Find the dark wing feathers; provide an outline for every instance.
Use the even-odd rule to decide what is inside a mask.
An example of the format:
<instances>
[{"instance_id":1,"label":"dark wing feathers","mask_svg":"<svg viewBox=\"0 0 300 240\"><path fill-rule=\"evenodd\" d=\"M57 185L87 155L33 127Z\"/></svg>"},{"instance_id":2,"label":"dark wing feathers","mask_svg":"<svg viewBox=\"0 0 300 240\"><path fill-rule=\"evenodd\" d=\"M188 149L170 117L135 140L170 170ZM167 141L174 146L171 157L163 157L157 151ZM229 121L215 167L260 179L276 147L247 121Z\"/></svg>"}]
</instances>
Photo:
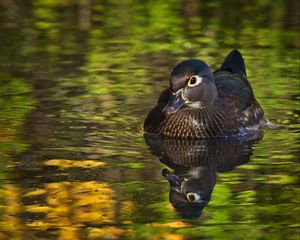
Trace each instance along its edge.
<instances>
[{"instance_id":1,"label":"dark wing feathers","mask_svg":"<svg viewBox=\"0 0 300 240\"><path fill-rule=\"evenodd\" d=\"M241 73L245 75L245 77L247 76L246 71L245 64L243 58L241 54L238 50L234 49L228 55L221 66L220 71L230 71L233 73Z\"/></svg>"},{"instance_id":2,"label":"dark wing feathers","mask_svg":"<svg viewBox=\"0 0 300 240\"><path fill-rule=\"evenodd\" d=\"M246 73L245 64L243 58L238 50L234 49L228 55L219 69L214 73L215 77L215 80L219 95L223 100L227 107L234 109L238 111L242 111L248 108L255 100L252 88L247 78Z\"/></svg>"}]
</instances>

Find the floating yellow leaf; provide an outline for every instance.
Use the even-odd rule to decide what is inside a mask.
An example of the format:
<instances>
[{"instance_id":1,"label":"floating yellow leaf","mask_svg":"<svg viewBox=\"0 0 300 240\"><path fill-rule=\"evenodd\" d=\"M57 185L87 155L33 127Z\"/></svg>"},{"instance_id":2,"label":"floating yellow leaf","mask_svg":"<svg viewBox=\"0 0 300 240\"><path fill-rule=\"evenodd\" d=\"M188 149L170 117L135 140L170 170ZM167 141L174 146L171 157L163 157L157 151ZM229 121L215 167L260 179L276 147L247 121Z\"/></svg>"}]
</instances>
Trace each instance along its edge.
<instances>
[{"instance_id":1,"label":"floating yellow leaf","mask_svg":"<svg viewBox=\"0 0 300 240\"><path fill-rule=\"evenodd\" d=\"M25 209L26 211L34 213L41 212L45 213L51 211L51 208L47 206L43 206L29 205L31 206L26 206Z\"/></svg>"},{"instance_id":2,"label":"floating yellow leaf","mask_svg":"<svg viewBox=\"0 0 300 240\"><path fill-rule=\"evenodd\" d=\"M26 223L26 226L40 230L44 230L48 229L51 225L48 223L44 221L39 221L37 220L32 222Z\"/></svg>"},{"instance_id":3,"label":"floating yellow leaf","mask_svg":"<svg viewBox=\"0 0 300 240\"><path fill-rule=\"evenodd\" d=\"M176 234L169 233L165 234L161 236L160 235L158 239L174 240L181 240L185 239L183 235L177 234Z\"/></svg>"},{"instance_id":4,"label":"floating yellow leaf","mask_svg":"<svg viewBox=\"0 0 300 240\"><path fill-rule=\"evenodd\" d=\"M29 197L39 195L45 194L47 192L43 189L36 189L36 190L29 192L23 195L23 197Z\"/></svg>"},{"instance_id":5,"label":"floating yellow leaf","mask_svg":"<svg viewBox=\"0 0 300 240\"><path fill-rule=\"evenodd\" d=\"M157 227L163 227L178 228L189 227L190 225L184 222L180 221L174 221L176 222L162 223L153 223L152 226Z\"/></svg>"},{"instance_id":6,"label":"floating yellow leaf","mask_svg":"<svg viewBox=\"0 0 300 240\"><path fill-rule=\"evenodd\" d=\"M114 227L110 227L106 228L92 228L89 233L89 239L95 239L104 238L115 239L125 234L126 232L126 230L120 228Z\"/></svg>"},{"instance_id":7,"label":"floating yellow leaf","mask_svg":"<svg viewBox=\"0 0 300 240\"><path fill-rule=\"evenodd\" d=\"M58 167L62 170L70 168L92 168L99 167L105 165L105 163L103 162L91 160L76 160L58 159L52 159L44 162L45 165L50 166L54 166Z\"/></svg>"}]
</instances>

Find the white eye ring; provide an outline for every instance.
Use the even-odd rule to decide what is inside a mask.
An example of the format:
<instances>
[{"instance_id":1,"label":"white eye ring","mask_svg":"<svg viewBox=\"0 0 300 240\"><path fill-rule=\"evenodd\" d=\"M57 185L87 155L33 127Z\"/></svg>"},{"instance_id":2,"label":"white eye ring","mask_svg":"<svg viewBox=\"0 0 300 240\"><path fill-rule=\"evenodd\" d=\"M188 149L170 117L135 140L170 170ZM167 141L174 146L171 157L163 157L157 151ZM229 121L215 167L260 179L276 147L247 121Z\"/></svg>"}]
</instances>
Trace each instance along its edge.
<instances>
[{"instance_id":1,"label":"white eye ring","mask_svg":"<svg viewBox=\"0 0 300 240\"><path fill-rule=\"evenodd\" d=\"M199 76L195 75L193 76L191 76L188 82L188 86L190 87L194 87L198 85L202 82L203 78Z\"/></svg>"},{"instance_id":2,"label":"white eye ring","mask_svg":"<svg viewBox=\"0 0 300 240\"><path fill-rule=\"evenodd\" d=\"M200 199L200 195L196 193L191 193L191 192L187 194L187 197L188 201L193 202L198 201Z\"/></svg>"}]
</instances>

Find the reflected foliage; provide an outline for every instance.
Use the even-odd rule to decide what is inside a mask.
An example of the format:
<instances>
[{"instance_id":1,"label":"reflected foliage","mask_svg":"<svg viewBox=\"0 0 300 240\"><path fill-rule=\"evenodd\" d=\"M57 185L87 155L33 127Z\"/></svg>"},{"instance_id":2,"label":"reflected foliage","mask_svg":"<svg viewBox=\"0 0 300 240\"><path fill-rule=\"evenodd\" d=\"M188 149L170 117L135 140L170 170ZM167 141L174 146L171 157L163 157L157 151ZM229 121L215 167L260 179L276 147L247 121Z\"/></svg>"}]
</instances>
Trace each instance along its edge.
<instances>
[{"instance_id":1,"label":"reflected foliage","mask_svg":"<svg viewBox=\"0 0 300 240\"><path fill-rule=\"evenodd\" d=\"M242 1L172 0L136 1L70 0L0 0L0 221L0 239L183 239L190 238L221 239L243 239L245 235L253 239L297 239L299 232L299 144L299 38L299 2L292 0L283 1L259 0L246 4ZM235 170L225 173L218 173L217 181L211 196L211 200L196 219L184 220L173 211L168 197L169 183L161 174L161 169L166 167L148 151L143 138L141 125L146 114L156 101L159 94L167 85L170 70L180 61L189 58L203 59L214 69L232 48L238 48L245 58L248 75L256 97L264 109L269 120L284 126L282 130L265 132L264 139L254 147L253 155L248 163L236 166ZM214 179L213 174L206 178L209 171L203 167L203 180ZM182 173L178 171L173 174L170 169L164 176L171 178Z\"/></svg>"}]
</instances>

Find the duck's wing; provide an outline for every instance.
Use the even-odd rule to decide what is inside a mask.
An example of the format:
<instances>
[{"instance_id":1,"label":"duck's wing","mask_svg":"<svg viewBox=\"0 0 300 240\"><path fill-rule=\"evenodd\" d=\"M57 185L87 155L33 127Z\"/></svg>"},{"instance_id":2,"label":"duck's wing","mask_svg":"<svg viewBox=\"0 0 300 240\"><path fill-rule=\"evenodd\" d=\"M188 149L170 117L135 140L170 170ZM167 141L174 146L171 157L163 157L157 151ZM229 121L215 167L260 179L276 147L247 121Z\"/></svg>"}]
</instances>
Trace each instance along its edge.
<instances>
[{"instance_id":1,"label":"duck's wing","mask_svg":"<svg viewBox=\"0 0 300 240\"><path fill-rule=\"evenodd\" d=\"M215 80L218 91L219 96L224 102L225 106L227 106L237 112L240 112L247 109L256 101L253 92L252 88L247 78L246 73L245 64L242 56L238 50L232 50L229 54L219 69L214 72Z\"/></svg>"},{"instance_id":2,"label":"duck's wing","mask_svg":"<svg viewBox=\"0 0 300 240\"><path fill-rule=\"evenodd\" d=\"M225 59L219 70L220 71L229 71L233 73L239 74L243 74L245 77L247 76L246 71L245 64L242 56L240 52L236 49L235 49L231 51Z\"/></svg>"},{"instance_id":3,"label":"duck's wing","mask_svg":"<svg viewBox=\"0 0 300 240\"><path fill-rule=\"evenodd\" d=\"M265 121L264 117L264 113L258 102L256 100L251 86L248 80L246 75L245 64L243 58L238 50L232 50L226 58L224 62L218 70L214 72L215 80L218 91L219 98L224 106L225 111L234 116L242 125L249 126L257 124L261 124Z\"/></svg>"},{"instance_id":4,"label":"duck's wing","mask_svg":"<svg viewBox=\"0 0 300 240\"><path fill-rule=\"evenodd\" d=\"M163 110L169 101L171 94L171 93L169 89L165 89L161 94L156 106L150 111L146 118L144 122L144 131L150 133L151 133L155 132L156 126L163 121L166 117L166 116L163 112Z\"/></svg>"}]
</instances>

